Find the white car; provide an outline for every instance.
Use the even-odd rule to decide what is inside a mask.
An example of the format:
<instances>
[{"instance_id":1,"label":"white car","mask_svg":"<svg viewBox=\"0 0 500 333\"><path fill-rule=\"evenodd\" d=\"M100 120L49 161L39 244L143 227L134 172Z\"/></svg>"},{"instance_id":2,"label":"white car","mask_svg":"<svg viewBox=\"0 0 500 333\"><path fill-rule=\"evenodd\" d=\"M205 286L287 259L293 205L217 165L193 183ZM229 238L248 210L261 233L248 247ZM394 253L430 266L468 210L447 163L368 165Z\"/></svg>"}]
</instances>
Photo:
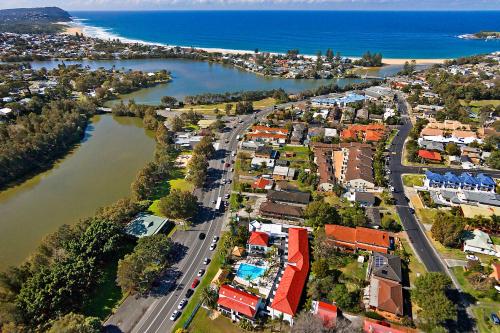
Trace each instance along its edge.
<instances>
[{"instance_id":1,"label":"white car","mask_svg":"<svg viewBox=\"0 0 500 333\"><path fill-rule=\"evenodd\" d=\"M479 261L479 258L477 256L473 255L466 255L466 259L469 260L475 261Z\"/></svg>"},{"instance_id":2,"label":"white car","mask_svg":"<svg viewBox=\"0 0 500 333\"><path fill-rule=\"evenodd\" d=\"M210 261L210 257L209 259L208 257L204 259L203 264L208 265Z\"/></svg>"},{"instance_id":3,"label":"white car","mask_svg":"<svg viewBox=\"0 0 500 333\"><path fill-rule=\"evenodd\" d=\"M183 309L183 308L188 302L188 301L185 297L184 300L183 298L179 304L178 303L178 308L179 310Z\"/></svg>"},{"instance_id":4,"label":"white car","mask_svg":"<svg viewBox=\"0 0 500 333\"><path fill-rule=\"evenodd\" d=\"M216 243L219 239L219 237L217 236L213 236L212 243Z\"/></svg>"},{"instance_id":5,"label":"white car","mask_svg":"<svg viewBox=\"0 0 500 333\"><path fill-rule=\"evenodd\" d=\"M212 251L214 251L216 247L216 243L212 243L210 246L209 250Z\"/></svg>"},{"instance_id":6,"label":"white car","mask_svg":"<svg viewBox=\"0 0 500 333\"><path fill-rule=\"evenodd\" d=\"M180 315L180 311L176 310L171 314L170 319L171 321L175 321L179 316Z\"/></svg>"},{"instance_id":7,"label":"white car","mask_svg":"<svg viewBox=\"0 0 500 333\"><path fill-rule=\"evenodd\" d=\"M204 269L200 269L197 274L198 277L200 277L204 274L205 270Z\"/></svg>"}]
</instances>

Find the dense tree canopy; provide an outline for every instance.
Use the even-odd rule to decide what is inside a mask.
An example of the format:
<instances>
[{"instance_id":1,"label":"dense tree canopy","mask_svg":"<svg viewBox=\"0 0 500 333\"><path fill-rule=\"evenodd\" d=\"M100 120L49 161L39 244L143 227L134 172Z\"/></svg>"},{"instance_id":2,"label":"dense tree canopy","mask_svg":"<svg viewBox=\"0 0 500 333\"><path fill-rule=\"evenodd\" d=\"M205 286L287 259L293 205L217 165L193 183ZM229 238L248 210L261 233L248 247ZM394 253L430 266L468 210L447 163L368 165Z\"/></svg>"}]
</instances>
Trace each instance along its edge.
<instances>
[{"instance_id":1,"label":"dense tree canopy","mask_svg":"<svg viewBox=\"0 0 500 333\"><path fill-rule=\"evenodd\" d=\"M198 206L197 197L190 192L174 189L166 196L161 199L159 204L159 208L162 213L166 216L173 219L181 219L185 220L190 218L194 216L198 210Z\"/></svg>"}]
</instances>

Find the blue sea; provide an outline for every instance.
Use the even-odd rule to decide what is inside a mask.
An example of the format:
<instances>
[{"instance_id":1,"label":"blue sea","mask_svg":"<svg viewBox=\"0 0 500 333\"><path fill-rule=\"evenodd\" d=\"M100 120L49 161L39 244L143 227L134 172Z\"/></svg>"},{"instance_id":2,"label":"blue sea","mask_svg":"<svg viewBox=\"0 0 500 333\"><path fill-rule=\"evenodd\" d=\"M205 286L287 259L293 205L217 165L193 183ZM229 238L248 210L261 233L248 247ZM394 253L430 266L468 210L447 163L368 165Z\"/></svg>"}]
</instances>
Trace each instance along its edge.
<instances>
[{"instance_id":1,"label":"blue sea","mask_svg":"<svg viewBox=\"0 0 500 333\"><path fill-rule=\"evenodd\" d=\"M298 49L301 54L315 54L320 50L324 53L327 47L346 56L361 56L365 51L381 52L385 58L448 58L490 52L500 50L500 41L465 40L457 37L462 34L472 33L484 30L500 31L500 11L448 12L364 11L150 11L102 12L76 11L70 13L87 27L86 32L99 37L124 39L173 45L244 50L255 50L277 52L285 52L290 49Z\"/></svg>"}]
</instances>

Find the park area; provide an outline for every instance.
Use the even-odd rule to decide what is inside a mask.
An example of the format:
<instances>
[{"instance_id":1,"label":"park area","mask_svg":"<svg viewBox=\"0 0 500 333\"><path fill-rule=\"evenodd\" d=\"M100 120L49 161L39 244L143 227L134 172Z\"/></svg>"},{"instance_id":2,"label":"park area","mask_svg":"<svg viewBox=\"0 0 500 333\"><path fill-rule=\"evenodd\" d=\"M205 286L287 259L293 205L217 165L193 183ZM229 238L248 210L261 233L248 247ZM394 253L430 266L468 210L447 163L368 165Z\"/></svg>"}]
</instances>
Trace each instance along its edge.
<instances>
[{"instance_id":1,"label":"park area","mask_svg":"<svg viewBox=\"0 0 500 333\"><path fill-rule=\"evenodd\" d=\"M207 114L215 114L213 110L218 109L220 112L220 114L225 114L225 109L227 104L232 104L232 109L231 113L234 113L236 103L217 103L219 104L210 104L190 105L186 105L181 109L177 109L180 111L187 111L191 109L196 112ZM260 100L253 102L253 108L256 110L275 105L276 101L274 98L267 98Z\"/></svg>"}]
</instances>

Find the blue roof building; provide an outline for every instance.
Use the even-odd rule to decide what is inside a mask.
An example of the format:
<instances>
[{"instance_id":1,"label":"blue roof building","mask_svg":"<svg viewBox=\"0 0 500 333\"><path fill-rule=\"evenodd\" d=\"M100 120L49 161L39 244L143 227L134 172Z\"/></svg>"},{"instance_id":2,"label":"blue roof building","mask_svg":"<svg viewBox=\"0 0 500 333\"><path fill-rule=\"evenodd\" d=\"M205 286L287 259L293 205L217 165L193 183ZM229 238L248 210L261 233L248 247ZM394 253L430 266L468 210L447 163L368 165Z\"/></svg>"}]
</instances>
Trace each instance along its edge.
<instances>
[{"instance_id":1,"label":"blue roof building","mask_svg":"<svg viewBox=\"0 0 500 333\"><path fill-rule=\"evenodd\" d=\"M426 171L425 174L424 184L428 187L439 188L449 188L470 190L489 191L494 191L496 184L494 180L490 176L480 173L475 176L469 173L463 172L458 176L451 172L447 172L443 175L430 171Z\"/></svg>"}]
</instances>

